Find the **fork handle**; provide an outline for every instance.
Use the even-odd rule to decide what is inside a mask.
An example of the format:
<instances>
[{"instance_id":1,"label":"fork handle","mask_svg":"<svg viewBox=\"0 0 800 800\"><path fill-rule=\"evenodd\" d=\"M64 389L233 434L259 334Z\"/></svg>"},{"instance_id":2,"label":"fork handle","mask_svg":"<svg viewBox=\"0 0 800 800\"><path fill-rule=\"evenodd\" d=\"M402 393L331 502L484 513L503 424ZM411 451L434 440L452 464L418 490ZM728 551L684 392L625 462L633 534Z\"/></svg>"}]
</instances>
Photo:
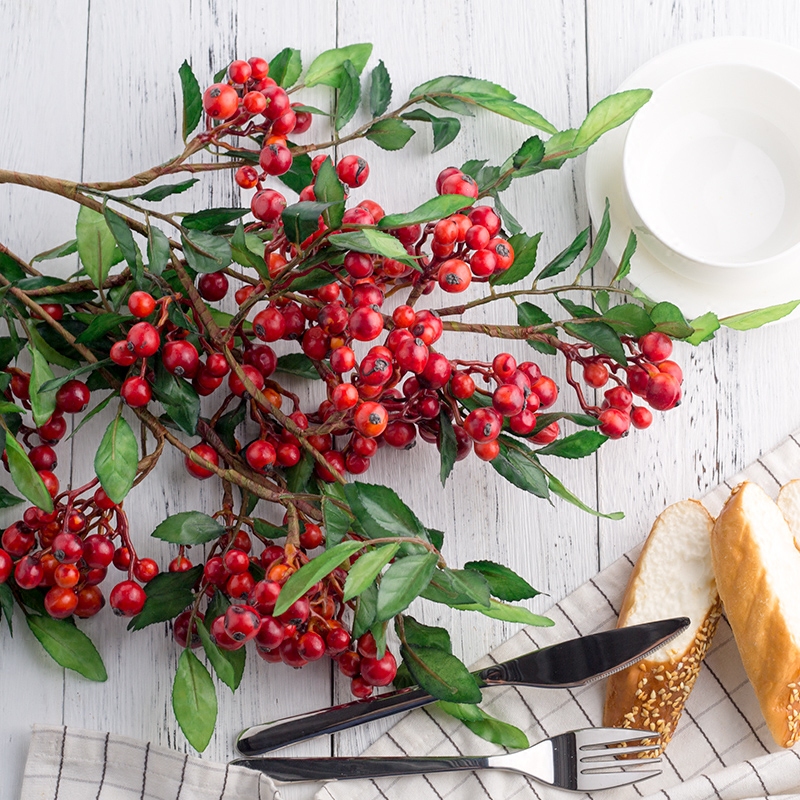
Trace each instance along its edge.
<instances>
[{"instance_id":1,"label":"fork handle","mask_svg":"<svg viewBox=\"0 0 800 800\"><path fill-rule=\"evenodd\" d=\"M277 780L288 782L331 780L343 780L424 774L437 772L468 771L488 768L489 758L445 757L321 757L317 758L263 758L239 759L230 763L259 771Z\"/></svg>"}]
</instances>

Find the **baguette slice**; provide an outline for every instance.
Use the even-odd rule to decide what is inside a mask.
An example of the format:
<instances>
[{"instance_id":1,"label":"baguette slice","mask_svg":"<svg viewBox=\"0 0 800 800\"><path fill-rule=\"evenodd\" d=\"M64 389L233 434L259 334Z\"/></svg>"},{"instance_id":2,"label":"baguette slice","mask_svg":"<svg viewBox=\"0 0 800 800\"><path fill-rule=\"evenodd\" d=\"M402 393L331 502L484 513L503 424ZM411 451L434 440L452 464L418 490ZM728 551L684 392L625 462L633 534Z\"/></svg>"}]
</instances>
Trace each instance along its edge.
<instances>
[{"instance_id":1,"label":"baguette slice","mask_svg":"<svg viewBox=\"0 0 800 800\"><path fill-rule=\"evenodd\" d=\"M795 547L793 535L780 509L761 488L746 481L735 489L716 521L712 536L712 556L720 594L747 674L755 690L762 712L773 737L780 746L790 747L800 740L800 607L797 590L800 573L800 554ZM788 492L782 501L788 507Z\"/></svg>"},{"instance_id":2,"label":"baguette slice","mask_svg":"<svg viewBox=\"0 0 800 800\"><path fill-rule=\"evenodd\" d=\"M796 548L800 550L800 480L796 479L784 485L779 492L777 500L777 505L783 513L794 538Z\"/></svg>"},{"instance_id":3,"label":"baguette slice","mask_svg":"<svg viewBox=\"0 0 800 800\"><path fill-rule=\"evenodd\" d=\"M713 519L699 501L685 500L670 506L657 518L629 580L618 622L618 627L678 616L688 616L692 622L686 631L646 659L610 677L608 681L603 723L607 726L650 730L660 735L660 750L664 748L673 734L688 696L694 684L718 622L721 608L711 561L710 542Z\"/></svg>"}]
</instances>

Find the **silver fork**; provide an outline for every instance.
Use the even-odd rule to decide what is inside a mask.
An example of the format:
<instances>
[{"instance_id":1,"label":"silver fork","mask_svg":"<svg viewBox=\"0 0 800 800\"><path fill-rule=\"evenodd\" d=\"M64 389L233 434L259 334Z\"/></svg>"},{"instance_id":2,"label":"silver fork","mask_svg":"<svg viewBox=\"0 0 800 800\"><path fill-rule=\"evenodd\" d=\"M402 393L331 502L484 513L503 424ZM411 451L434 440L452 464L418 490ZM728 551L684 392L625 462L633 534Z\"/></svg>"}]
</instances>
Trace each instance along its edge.
<instances>
[{"instance_id":1,"label":"silver fork","mask_svg":"<svg viewBox=\"0 0 800 800\"><path fill-rule=\"evenodd\" d=\"M373 757L295 758L267 757L238 759L230 763L261 771L279 781L295 782L300 781L342 780L490 769L499 769L525 774L545 784L568 790L590 792L619 787L657 776L662 770L649 768L660 762L660 758L630 758L659 750L658 736L648 731L608 728L588 728L564 733L544 740L522 751L486 757Z\"/></svg>"}]
</instances>

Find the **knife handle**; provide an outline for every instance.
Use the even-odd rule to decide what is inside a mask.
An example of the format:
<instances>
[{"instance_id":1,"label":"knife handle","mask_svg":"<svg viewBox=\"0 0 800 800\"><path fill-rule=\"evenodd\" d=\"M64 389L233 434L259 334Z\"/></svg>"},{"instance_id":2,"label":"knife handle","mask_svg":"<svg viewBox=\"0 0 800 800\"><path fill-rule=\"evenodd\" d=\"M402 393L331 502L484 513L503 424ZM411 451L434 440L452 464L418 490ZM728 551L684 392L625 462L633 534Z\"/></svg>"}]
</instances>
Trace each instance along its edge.
<instances>
[{"instance_id":1,"label":"knife handle","mask_svg":"<svg viewBox=\"0 0 800 800\"><path fill-rule=\"evenodd\" d=\"M244 756L256 756L272 750L318 736L332 733L419 707L434 702L435 698L418 687L411 687L375 697L351 702L325 709L278 720L246 729L239 735L236 745L238 751Z\"/></svg>"},{"instance_id":2,"label":"knife handle","mask_svg":"<svg viewBox=\"0 0 800 800\"><path fill-rule=\"evenodd\" d=\"M238 759L231 764L257 770L279 781L293 782L300 781L341 780L427 774L436 772L467 771L486 768L490 765L487 757L468 758L463 757L322 757L318 758L272 758Z\"/></svg>"}]
</instances>

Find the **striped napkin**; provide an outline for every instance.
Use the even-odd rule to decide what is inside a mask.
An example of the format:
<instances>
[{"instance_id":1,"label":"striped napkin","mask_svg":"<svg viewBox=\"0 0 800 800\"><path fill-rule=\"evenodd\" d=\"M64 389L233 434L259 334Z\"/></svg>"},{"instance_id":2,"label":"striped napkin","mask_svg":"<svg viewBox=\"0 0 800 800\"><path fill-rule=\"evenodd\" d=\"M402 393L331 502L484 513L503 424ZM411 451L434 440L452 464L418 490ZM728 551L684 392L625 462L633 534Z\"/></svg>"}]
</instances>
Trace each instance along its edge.
<instances>
[{"instance_id":1,"label":"striped napkin","mask_svg":"<svg viewBox=\"0 0 800 800\"><path fill-rule=\"evenodd\" d=\"M662 761L663 774L642 784L598 795L621 800L636 798L672 800L743 800L751 798L800 798L800 749L782 750L772 741L740 661L730 628L723 616L701 673ZM20 800L259 800L281 800L271 780L238 767L230 767L111 734L38 726L34 728ZM316 795L316 800L489 800L574 798L577 794L551 789L523 776L503 772L483 771L325 784ZM547 612L557 623L552 629L526 628L474 665L478 669L569 638L614 627L628 577L641 547L630 551ZM566 730L601 725L605 686L597 684L579 689L563 691L510 688L488 690L483 705L488 712L525 730L531 742ZM487 755L504 751L474 736L466 727L430 706L410 713L366 751L365 755ZM718 513L732 488L744 479L758 483L774 497L782 484L800 476L800 432L709 494L703 501L713 516Z\"/></svg>"}]
</instances>

